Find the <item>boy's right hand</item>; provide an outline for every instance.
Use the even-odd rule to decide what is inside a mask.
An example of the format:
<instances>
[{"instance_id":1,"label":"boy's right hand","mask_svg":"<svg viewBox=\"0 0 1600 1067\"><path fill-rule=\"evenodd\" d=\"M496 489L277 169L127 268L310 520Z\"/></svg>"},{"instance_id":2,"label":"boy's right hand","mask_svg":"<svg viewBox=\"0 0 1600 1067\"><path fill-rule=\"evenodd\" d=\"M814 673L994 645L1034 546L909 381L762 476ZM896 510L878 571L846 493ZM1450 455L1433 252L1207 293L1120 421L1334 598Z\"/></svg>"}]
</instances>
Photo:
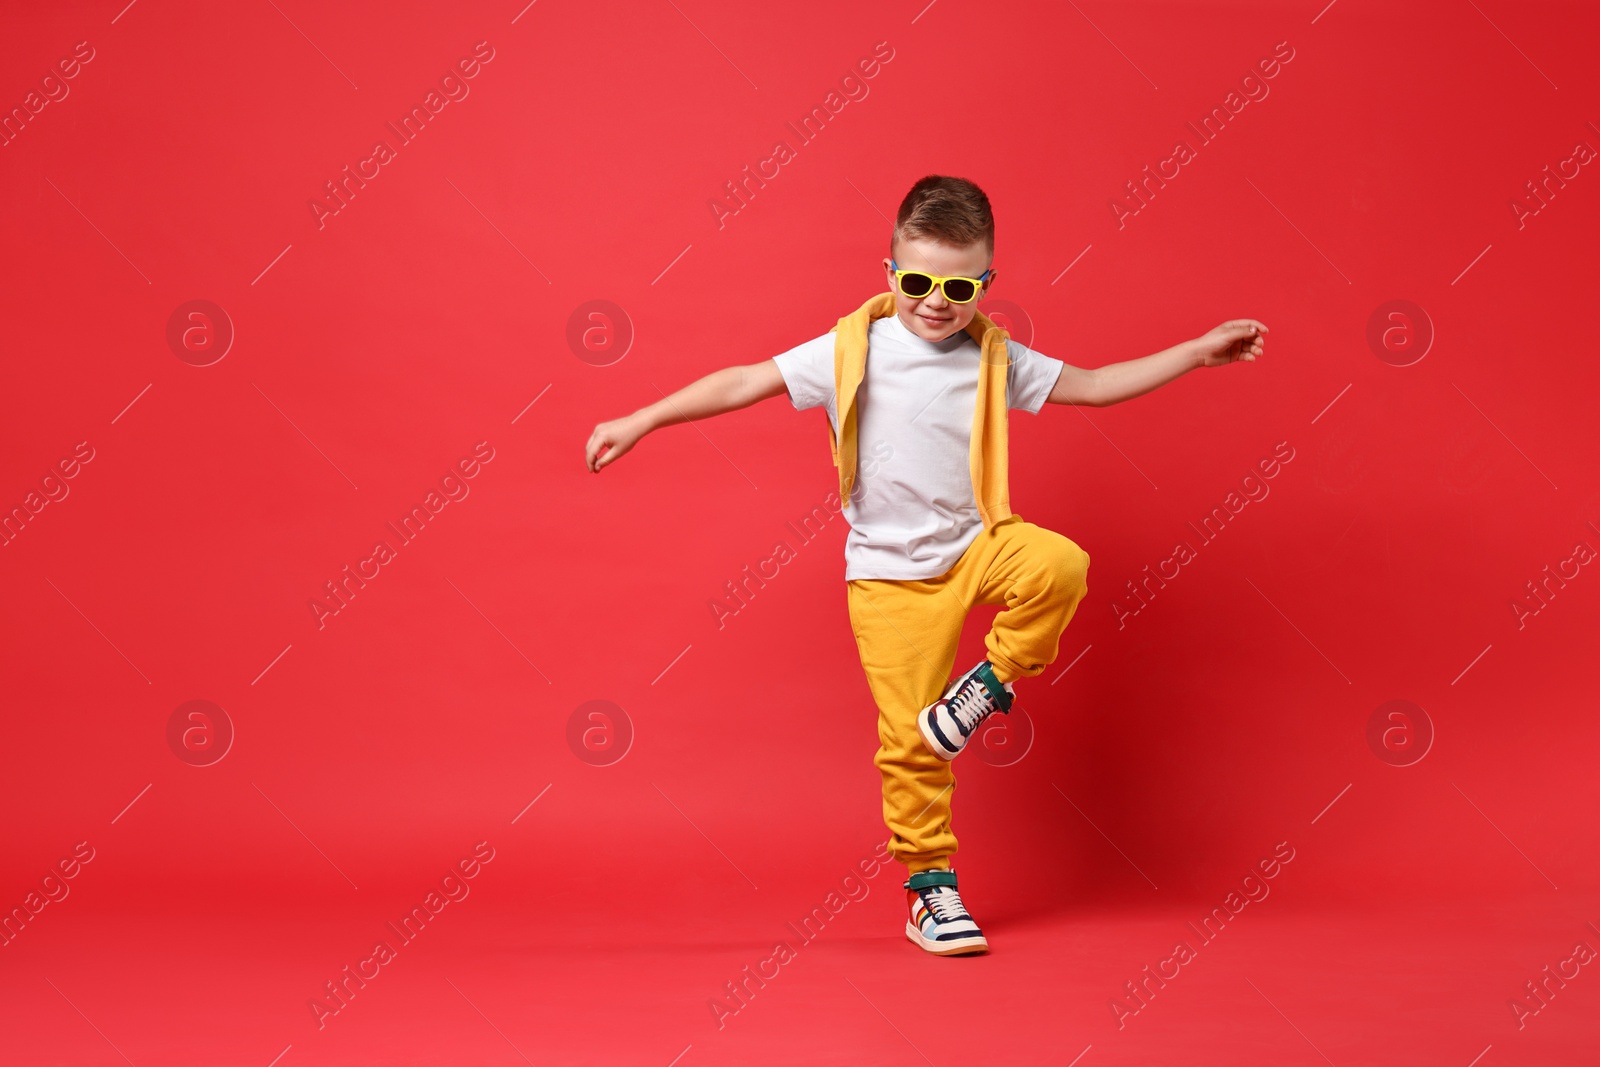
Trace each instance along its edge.
<instances>
[{"instance_id":1,"label":"boy's right hand","mask_svg":"<svg viewBox=\"0 0 1600 1067\"><path fill-rule=\"evenodd\" d=\"M627 452L647 431L643 424L634 416L628 416L623 418L600 423L595 428L586 445L586 467L595 473ZM601 456L602 449L609 449L605 454Z\"/></svg>"}]
</instances>

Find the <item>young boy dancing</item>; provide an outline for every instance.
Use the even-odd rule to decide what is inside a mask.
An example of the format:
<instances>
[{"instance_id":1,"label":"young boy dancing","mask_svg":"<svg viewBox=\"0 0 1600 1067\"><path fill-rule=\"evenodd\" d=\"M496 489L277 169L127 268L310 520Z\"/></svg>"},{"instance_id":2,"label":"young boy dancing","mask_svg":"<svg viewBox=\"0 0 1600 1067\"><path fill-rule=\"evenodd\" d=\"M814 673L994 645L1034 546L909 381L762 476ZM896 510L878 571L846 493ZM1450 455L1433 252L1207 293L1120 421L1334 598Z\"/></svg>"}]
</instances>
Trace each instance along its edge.
<instances>
[{"instance_id":1,"label":"young boy dancing","mask_svg":"<svg viewBox=\"0 0 1600 1067\"><path fill-rule=\"evenodd\" d=\"M884 268L888 291L875 295L826 333L762 363L721 369L628 416L597 425L586 445L586 466L598 473L654 429L739 409L786 391L795 410L826 406L844 516L851 527L845 546L848 609L862 665L879 712L877 765L890 853L907 867L908 939L939 956L983 954L989 943L962 903L949 858L959 847L950 825L954 761L992 713L1010 713L1016 679L1040 675L1057 656L1059 639L1085 594L1089 555L1069 538L1026 521L1011 509L1007 484L1007 410L1037 414L1045 403L1106 406L1149 392L1192 369L1258 359L1267 327L1252 319L1233 320L1156 354L1089 370L1075 367L1020 345L976 307L993 283L994 222L987 196L962 178L931 175L916 182L899 207ZM985 638L987 657L952 680L955 653L966 615L977 604L1005 605ZM869 441L872 461L858 473L857 441Z\"/></svg>"}]
</instances>

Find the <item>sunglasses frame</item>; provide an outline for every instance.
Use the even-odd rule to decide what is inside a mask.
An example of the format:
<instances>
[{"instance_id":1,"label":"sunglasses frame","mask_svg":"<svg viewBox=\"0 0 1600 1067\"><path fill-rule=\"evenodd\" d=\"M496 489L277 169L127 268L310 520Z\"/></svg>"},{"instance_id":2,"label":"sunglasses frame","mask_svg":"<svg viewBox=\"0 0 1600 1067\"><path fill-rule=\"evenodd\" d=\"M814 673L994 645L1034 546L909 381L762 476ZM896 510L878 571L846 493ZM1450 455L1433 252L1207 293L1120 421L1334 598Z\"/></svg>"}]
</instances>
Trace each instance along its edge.
<instances>
[{"instance_id":1,"label":"sunglasses frame","mask_svg":"<svg viewBox=\"0 0 1600 1067\"><path fill-rule=\"evenodd\" d=\"M936 276L927 271L898 268L895 260L891 258L891 269L895 276L897 287L901 293L912 299L923 299L932 294L934 287L939 288L945 299L954 304L966 304L977 300L984 286L984 279L991 273L992 268L985 270L983 274L977 278L966 276ZM931 279L933 283L927 293L914 297L904 291L903 279L906 274L917 274ZM955 300L944 288L946 282L952 280L961 280L971 282L974 286L974 296L965 301Z\"/></svg>"}]
</instances>

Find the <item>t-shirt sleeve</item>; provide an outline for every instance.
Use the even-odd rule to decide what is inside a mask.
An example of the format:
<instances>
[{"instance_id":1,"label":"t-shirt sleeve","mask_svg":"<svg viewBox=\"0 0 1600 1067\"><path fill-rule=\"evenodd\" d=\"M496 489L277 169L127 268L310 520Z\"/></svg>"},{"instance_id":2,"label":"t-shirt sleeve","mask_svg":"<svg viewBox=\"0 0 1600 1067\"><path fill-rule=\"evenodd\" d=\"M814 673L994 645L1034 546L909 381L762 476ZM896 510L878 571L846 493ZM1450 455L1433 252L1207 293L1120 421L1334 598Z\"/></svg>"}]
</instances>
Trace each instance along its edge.
<instances>
[{"instance_id":1,"label":"t-shirt sleeve","mask_svg":"<svg viewBox=\"0 0 1600 1067\"><path fill-rule=\"evenodd\" d=\"M825 405L831 400L835 392L833 363L835 334L831 332L803 343L773 358L783 378L793 407L798 411Z\"/></svg>"},{"instance_id":2,"label":"t-shirt sleeve","mask_svg":"<svg viewBox=\"0 0 1600 1067\"><path fill-rule=\"evenodd\" d=\"M1064 361L1044 355L1008 338L1007 343L1010 362L1007 380L1008 408L1024 410L1030 414L1037 414L1046 401L1065 365Z\"/></svg>"}]
</instances>

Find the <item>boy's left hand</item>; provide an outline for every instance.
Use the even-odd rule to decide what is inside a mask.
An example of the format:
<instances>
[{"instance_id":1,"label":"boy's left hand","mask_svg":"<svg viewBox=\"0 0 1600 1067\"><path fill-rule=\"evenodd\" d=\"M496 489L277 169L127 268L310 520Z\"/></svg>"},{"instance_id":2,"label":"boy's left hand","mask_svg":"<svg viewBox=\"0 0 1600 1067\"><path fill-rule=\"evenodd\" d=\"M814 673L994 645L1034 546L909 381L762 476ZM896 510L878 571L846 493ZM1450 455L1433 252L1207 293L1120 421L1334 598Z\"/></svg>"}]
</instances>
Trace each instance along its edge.
<instances>
[{"instance_id":1,"label":"boy's left hand","mask_svg":"<svg viewBox=\"0 0 1600 1067\"><path fill-rule=\"evenodd\" d=\"M1252 319L1241 319L1225 322L1193 341L1200 366L1218 366L1238 361L1253 361L1263 354L1264 344L1262 335L1269 330L1264 324Z\"/></svg>"}]
</instances>

